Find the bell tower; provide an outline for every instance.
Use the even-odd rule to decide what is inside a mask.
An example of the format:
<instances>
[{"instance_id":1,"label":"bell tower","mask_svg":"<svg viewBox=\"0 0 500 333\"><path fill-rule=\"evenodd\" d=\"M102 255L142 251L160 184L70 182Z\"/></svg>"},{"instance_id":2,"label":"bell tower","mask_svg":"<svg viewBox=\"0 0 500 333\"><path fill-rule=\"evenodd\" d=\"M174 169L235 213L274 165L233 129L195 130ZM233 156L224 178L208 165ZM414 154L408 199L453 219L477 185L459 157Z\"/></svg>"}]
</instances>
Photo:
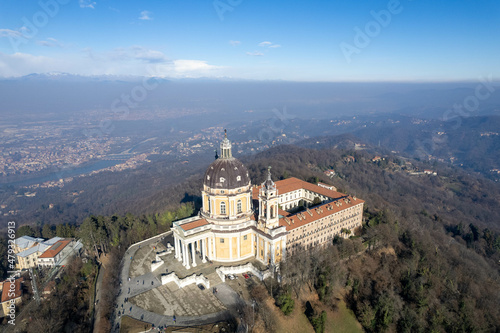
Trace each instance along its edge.
<instances>
[{"instance_id":1,"label":"bell tower","mask_svg":"<svg viewBox=\"0 0 500 333\"><path fill-rule=\"evenodd\" d=\"M271 168L269 165L268 169L268 173L266 181L262 185L259 191L259 224L263 225L269 229L273 229L279 226L278 201L278 192L275 184L272 180L271 175Z\"/></svg>"}]
</instances>

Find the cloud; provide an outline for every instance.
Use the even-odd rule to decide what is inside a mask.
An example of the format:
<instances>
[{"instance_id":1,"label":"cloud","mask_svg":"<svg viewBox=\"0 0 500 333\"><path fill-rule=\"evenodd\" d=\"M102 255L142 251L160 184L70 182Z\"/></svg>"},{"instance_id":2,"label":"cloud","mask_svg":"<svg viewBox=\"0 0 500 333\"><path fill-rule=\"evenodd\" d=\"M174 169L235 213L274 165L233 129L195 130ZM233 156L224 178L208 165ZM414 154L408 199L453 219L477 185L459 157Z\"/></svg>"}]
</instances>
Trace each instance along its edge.
<instances>
[{"instance_id":1,"label":"cloud","mask_svg":"<svg viewBox=\"0 0 500 333\"><path fill-rule=\"evenodd\" d=\"M247 55L252 56L261 56L265 55L261 52L257 51L252 51L254 52L246 52Z\"/></svg>"},{"instance_id":2,"label":"cloud","mask_svg":"<svg viewBox=\"0 0 500 333\"><path fill-rule=\"evenodd\" d=\"M141 12L139 18L141 20L153 20L153 18L151 16L152 13L146 10L145 10Z\"/></svg>"},{"instance_id":3,"label":"cloud","mask_svg":"<svg viewBox=\"0 0 500 333\"><path fill-rule=\"evenodd\" d=\"M9 38L10 37L12 38L23 37L22 33L19 31L17 31L9 29L0 29L0 37L5 37Z\"/></svg>"},{"instance_id":4,"label":"cloud","mask_svg":"<svg viewBox=\"0 0 500 333\"><path fill-rule=\"evenodd\" d=\"M241 41L237 41L231 40L229 42L230 45L235 46L240 45L241 43Z\"/></svg>"},{"instance_id":5,"label":"cloud","mask_svg":"<svg viewBox=\"0 0 500 333\"><path fill-rule=\"evenodd\" d=\"M88 8L95 9L96 2L94 2L90 0L79 0L79 4L80 8Z\"/></svg>"},{"instance_id":6,"label":"cloud","mask_svg":"<svg viewBox=\"0 0 500 333\"><path fill-rule=\"evenodd\" d=\"M220 68L222 67L207 64L207 61L197 60L174 60L173 63L174 67L174 71L179 72L204 72L209 71Z\"/></svg>"},{"instance_id":7,"label":"cloud","mask_svg":"<svg viewBox=\"0 0 500 333\"><path fill-rule=\"evenodd\" d=\"M137 60L148 63L159 63L167 61L167 57L160 51L145 48L141 46L133 46L128 48L118 48L113 50L109 55L113 60Z\"/></svg>"},{"instance_id":8,"label":"cloud","mask_svg":"<svg viewBox=\"0 0 500 333\"><path fill-rule=\"evenodd\" d=\"M48 38L45 40L37 41L36 43L39 45L49 47L59 47L61 48L65 46L60 42L54 38Z\"/></svg>"},{"instance_id":9,"label":"cloud","mask_svg":"<svg viewBox=\"0 0 500 333\"><path fill-rule=\"evenodd\" d=\"M0 77L17 77L35 73L60 72L82 75L120 75L168 77L177 78L215 77L224 76L228 67L212 65L203 60L182 59L170 60L161 52L137 46L117 49L102 53L95 53L89 48L72 53L65 53L58 56L40 56L24 53L7 54L0 52Z\"/></svg>"},{"instance_id":10,"label":"cloud","mask_svg":"<svg viewBox=\"0 0 500 333\"><path fill-rule=\"evenodd\" d=\"M56 71L56 67L61 63L52 58L41 56L35 56L30 54L22 53L6 54L0 52L0 76L5 77L26 75L31 73L35 73Z\"/></svg>"},{"instance_id":11,"label":"cloud","mask_svg":"<svg viewBox=\"0 0 500 333\"><path fill-rule=\"evenodd\" d=\"M265 41L260 43L259 42L259 46L263 47L272 48L277 48L281 47L281 45L272 43L273 42Z\"/></svg>"}]
</instances>

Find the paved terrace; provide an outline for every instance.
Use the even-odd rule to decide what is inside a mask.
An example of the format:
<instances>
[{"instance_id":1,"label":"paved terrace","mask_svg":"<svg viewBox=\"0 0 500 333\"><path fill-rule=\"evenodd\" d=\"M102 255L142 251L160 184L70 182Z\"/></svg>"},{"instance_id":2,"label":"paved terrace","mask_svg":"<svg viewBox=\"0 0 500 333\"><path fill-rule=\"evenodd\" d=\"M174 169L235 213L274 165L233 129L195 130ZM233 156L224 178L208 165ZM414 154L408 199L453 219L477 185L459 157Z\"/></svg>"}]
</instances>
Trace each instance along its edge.
<instances>
[{"instance_id":1,"label":"paved terrace","mask_svg":"<svg viewBox=\"0 0 500 333\"><path fill-rule=\"evenodd\" d=\"M236 283L223 283L215 271L215 268L228 264L217 262L202 263L201 257L197 254L196 259L197 266L187 270L174 256L174 252L160 257L165 262L156 271L150 272L151 263L156 257L156 252L165 251L167 242L173 243L172 233L165 233L131 246L124 255L121 276L121 291L117 298L117 307L114 313L113 328L112 332L118 332L117 325L121 316L128 315L133 318L154 324L156 327L163 326L191 326L227 320L238 315L238 310L244 301L240 296L242 291L235 292L230 286L236 287ZM209 279L211 289L200 290L195 284L180 289L174 282L161 286L161 275L174 271L180 279L195 274L202 274ZM266 267L256 260L250 260L256 268L263 270ZM240 262L229 264L234 266L247 263L248 259ZM213 292L213 287L217 288L217 294ZM176 322L172 321L175 314Z\"/></svg>"}]
</instances>

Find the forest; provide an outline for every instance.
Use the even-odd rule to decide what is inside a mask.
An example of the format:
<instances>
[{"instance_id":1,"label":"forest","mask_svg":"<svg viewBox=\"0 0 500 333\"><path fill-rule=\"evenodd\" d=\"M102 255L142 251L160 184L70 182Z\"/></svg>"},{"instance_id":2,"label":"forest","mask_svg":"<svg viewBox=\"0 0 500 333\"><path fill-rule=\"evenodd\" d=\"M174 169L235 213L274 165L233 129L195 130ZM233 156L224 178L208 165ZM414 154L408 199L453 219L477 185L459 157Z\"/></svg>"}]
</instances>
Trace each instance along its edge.
<instances>
[{"instance_id":1,"label":"forest","mask_svg":"<svg viewBox=\"0 0 500 333\"><path fill-rule=\"evenodd\" d=\"M500 278L498 264L500 259L499 206L500 192L497 184L478 175L468 175L465 171L444 165L431 165L439 176L412 176L401 171L394 171L394 165L403 164L399 158L387 156L385 161L374 163L370 152L343 151L327 148L316 150L289 146L274 149L258 155L249 167L254 178L268 165L272 165L273 174L281 178L293 175L308 180L312 177L334 184L341 191L366 199L363 228L358 235L346 240L336 239L329 247L291 257L282 268L285 283L273 292L277 305L283 304L283 295L293 294L297 300L305 288L315 289L321 301L335 308L337 291L343 292L346 302L367 332L497 332L500 328ZM319 172L328 169L334 169L338 176L330 180ZM320 313L310 322L321 331L321 325L315 325L321 317ZM356 162L345 162L344 156L353 156ZM423 169L431 166L413 161Z\"/></svg>"}]
</instances>

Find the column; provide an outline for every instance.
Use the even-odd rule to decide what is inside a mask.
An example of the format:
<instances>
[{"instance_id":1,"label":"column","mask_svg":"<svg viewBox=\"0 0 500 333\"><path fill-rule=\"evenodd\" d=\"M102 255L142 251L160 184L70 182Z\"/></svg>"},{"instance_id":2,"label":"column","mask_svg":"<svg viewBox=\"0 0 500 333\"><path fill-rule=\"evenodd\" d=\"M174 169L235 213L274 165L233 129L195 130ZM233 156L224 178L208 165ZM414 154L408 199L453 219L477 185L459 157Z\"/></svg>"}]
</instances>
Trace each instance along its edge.
<instances>
[{"instance_id":1,"label":"column","mask_svg":"<svg viewBox=\"0 0 500 333\"><path fill-rule=\"evenodd\" d=\"M264 261L267 266L268 263L268 245L266 241L264 239Z\"/></svg>"},{"instance_id":2,"label":"column","mask_svg":"<svg viewBox=\"0 0 500 333\"><path fill-rule=\"evenodd\" d=\"M179 261L183 261L183 251L181 239L177 239L176 241L176 245L175 247L179 249L179 253L177 259Z\"/></svg>"},{"instance_id":3,"label":"column","mask_svg":"<svg viewBox=\"0 0 500 333\"><path fill-rule=\"evenodd\" d=\"M189 249L188 244L184 243L183 245L184 255L184 261L186 269L190 269L189 260Z\"/></svg>"},{"instance_id":4,"label":"column","mask_svg":"<svg viewBox=\"0 0 500 333\"><path fill-rule=\"evenodd\" d=\"M256 233L255 238L257 245L257 253L256 258L259 259L260 259L260 253L259 238L257 234Z\"/></svg>"},{"instance_id":5,"label":"column","mask_svg":"<svg viewBox=\"0 0 500 333\"><path fill-rule=\"evenodd\" d=\"M271 245L271 264L274 264L275 262L275 244L273 243L269 244Z\"/></svg>"},{"instance_id":6,"label":"column","mask_svg":"<svg viewBox=\"0 0 500 333\"><path fill-rule=\"evenodd\" d=\"M212 260L213 256L212 251L212 244L211 237L207 237L207 240L206 238L208 245L207 243L208 256L207 256L209 260Z\"/></svg>"},{"instance_id":7,"label":"column","mask_svg":"<svg viewBox=\"0 0 500 333\"><path fill-rule=\"evenodd\" d=\"M207 239L206 238L202 240L200 240L201 245L202 259L202 263L206 263L206 258L205 260L206 255L205 248L207 246L206 241L207 243Z\"/></svg>"},{"instance_id":8,"label":"column","mask_svg":"<svg viewBox=\"0 0 500 333\"><path fill-rule=\"evenodd\" d=\"M195 243L193 243L195 242L191 243L191 247L192 253L191 251L192 258L193 264L192 262L192 267L196 267L197 265L195 259L195 249L194 247Z\"/></svg>"},{"instance_id":9,"label":"column","mask_svg":"<svg viewBox=\"0 0 500 333\"><path fill-rule=\"evenodd\" d=\"M178 259L179 257L179 250L177 242L177 238L174 233L174 244L175 254L175 258Z\"/></svg>"},{"instance_id":10,"label":"column","mask_svg":"<svg viewBox=\"0 0 500 333\"><path fill-rule=\"evenodd\" d=\"M239 233L237 240L237 256L239 260L241 258L240 249L240 240L241 236Z\"/></svg>"},{"instance_id":11,"label":"column","mask_svg":"<svg viewBox=\"0 0 500 333\"><path fill-rule=\"evenodd\" d=\"M286 241L287 240L283 239L281 241L281 250L282 260L285 260L286 256Z\"/></svg>"},{"instance_id":12,"label":"column","mask_svg":"<svg viewBox=\"0 0 500 333\"><path fill-rule=\"evenodd\" d=\"M212 245L213 257L214 259L212 260L217 260L216 246L216 242L215 237L216 236L212 235Z\"/></svg>"},{"instance_id":13,"label":"column","mask_svg":"<svg viewBox=\"0 0 500 333\"><path fill-rule=\"evenodd\" d=\"M232 238L234 237L230 236L229 237L229 258L231 261L232 257Z\"/></svg>"}]
</instances>

